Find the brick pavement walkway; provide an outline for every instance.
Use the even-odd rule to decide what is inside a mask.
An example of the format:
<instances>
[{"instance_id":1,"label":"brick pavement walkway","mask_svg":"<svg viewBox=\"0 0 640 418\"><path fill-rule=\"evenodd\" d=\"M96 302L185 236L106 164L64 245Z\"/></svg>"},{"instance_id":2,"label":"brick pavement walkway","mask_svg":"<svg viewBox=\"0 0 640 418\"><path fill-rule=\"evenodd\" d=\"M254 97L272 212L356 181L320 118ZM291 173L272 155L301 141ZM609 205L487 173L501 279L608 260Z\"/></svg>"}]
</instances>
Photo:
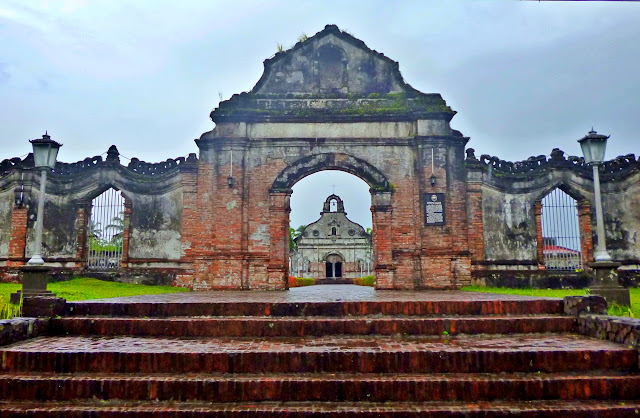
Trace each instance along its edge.
<instances>
[{"instance_id":1,"label":"brick pavement walkway","mask_svg":"<svg viewBox=\"0 0 640 418\"><path fill-rule=\"evenodd\" d=\"M187 292L114 298L100 300L119 303L136 303L140 302L157 303L248 302L265 302L270 303L293 302L351 302L370 301L374 302L391 301L502 301L548 299L554 298L532 297L526 296L445 290L441 291L429 290L419 291L376 290L371 287L344 284L346 285L322 285L294 288L287 291L222 291L200 292Z\"/></svg>"}]
</instances>

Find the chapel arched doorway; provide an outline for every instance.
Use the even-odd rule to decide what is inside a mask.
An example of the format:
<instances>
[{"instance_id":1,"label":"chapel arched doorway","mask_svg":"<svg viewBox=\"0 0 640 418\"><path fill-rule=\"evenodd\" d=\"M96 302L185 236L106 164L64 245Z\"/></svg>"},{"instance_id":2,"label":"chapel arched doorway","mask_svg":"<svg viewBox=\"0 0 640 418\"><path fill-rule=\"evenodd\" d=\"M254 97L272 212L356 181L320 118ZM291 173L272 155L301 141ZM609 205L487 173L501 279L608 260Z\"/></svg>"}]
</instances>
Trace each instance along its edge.
<instances>
[{"instance_id":1,"label":"chapel arched doorway","mask_svg":"<svg viewBox=\"0 0 640 418\"><path fill-rule=\"evenodd\" d=\"M343 264L344 260L340 255L336 254L331 254L326 257L325 263L326 279L338 279L343 277L342 268L343 270Z\"/></svg>"}]
</instances>

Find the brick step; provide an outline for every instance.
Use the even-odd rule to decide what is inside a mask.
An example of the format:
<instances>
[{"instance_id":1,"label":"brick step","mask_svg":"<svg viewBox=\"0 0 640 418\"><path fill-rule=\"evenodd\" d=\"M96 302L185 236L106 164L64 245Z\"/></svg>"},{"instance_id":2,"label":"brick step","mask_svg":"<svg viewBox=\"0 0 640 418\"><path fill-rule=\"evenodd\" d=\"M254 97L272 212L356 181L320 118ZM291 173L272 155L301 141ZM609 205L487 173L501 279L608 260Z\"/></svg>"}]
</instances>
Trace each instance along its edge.
<instances>
[{"instance_id":1,"label":"brick step","mask_svg":"<svg viewBox=\"0 0 640 418\"><path fill-rule=\"evenodd\" d=\"M345 335L394 335L398 334L417 335L470 334L500 334L573 332L576 323L575 318L549 315L533 316L446 317L388 317L375 316L353 317L192 317L157 318L103 317L67 317L50 320L53 334L90 335L109 335L197 337L241 336L271 337Z\"/></svg>"},{"instance_id":2,"label":"brick step","mask_svg":"<svg viewBox=\"0 0 640 418\"><path fill-rule=\"evenodd\" d=\"M64 401L87 399L141 401L160 401L255 402L271 401L292 402L306 401L331 402L376 402L475 401L512 400L528 401L535 400L626 400L640 400L640 374L614 373L596 373L585 374L536 373L532 374L517 373L493 375L489 374L278 374L267 375L189 374L63 374L57 373L37 374L0 374L0 391L3 400Z\"/></svg>"},{"instance_id":3,"label":"brick step","mask_svg":"<svg viewBox=\"0 0 640 418\"><path fill-rule=\"evenodd\" d=\"M33 371L54 372L198 373L282 373L327 372L364 373L491 372L558 372L603 369L617 369L638 370L638 351L614 343L568 334L515 334L510 336L496 335L434 337L430 336L355 336L263 338L230 338L92 337L67 336L36 338L0 348L2 371L11 372Z\"/></svg>"},{"instance_id":4,"label":"brick step","mask_svg":"<svg viewBox=\"0 0 640 418\"><path fill-rule=\"evenodd\" d=\"M104 316L159 317L194 316L326 316L339 317L351 315L403 315L407 316L478 315L519 315L542 314L563 314L563 301L559 299L470 300L437 300L433 301L415 300L320 302L271 302L249 301L227 301L211 302L193 303L172 302L172 298L158 299L153 302L145 302L136 297L107 301L83 301L67 302L67 316Z\"/></svg>"},{"instance_id":5,"label":"brick step","mask_svg":"<svg viewBox=\"0 0 640 418\"><path fill-rule=\"evenodd\" d=\"M440 417L472 417L505 416L557 418L578 417L597 417L602 418L639 416L640 402L606 401L552 401L467 403L457 402L405 403L320 403L316 402L286 403L232 403L224 404L165 402L129 403L107 403L94 401L85 403L73 402L66 403L30 402L0 402L0 415L7 418L31 416L82 417L171 417L217 416L232 417L246 417L250 416L271 417L420 417L436 414Z\"/></svg>"}]
</instances>

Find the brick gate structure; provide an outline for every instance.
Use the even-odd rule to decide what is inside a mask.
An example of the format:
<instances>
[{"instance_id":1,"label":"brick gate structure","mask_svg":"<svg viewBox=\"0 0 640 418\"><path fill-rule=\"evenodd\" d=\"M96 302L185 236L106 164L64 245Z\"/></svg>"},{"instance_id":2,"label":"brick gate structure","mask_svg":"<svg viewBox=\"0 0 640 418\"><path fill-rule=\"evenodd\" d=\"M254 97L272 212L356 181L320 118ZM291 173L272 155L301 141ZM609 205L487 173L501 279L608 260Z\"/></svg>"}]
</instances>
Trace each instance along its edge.
<instances>
[{"instance_id":1,"label":"brick gate structure","mask_svg":"<svg viewBox=\"0 0 640 418\"><path fill-rule=\"evenodd\" d=\"M210 113L216 127L196 140L200 154L150 165L134 158L127 166L121 165L116 147L111 148L105 161L99 156L73 164L59 163L49 179L45 212L45 261L62 271L82 271L86 262L88 221L92 199L111 186L121 191L125 199L123 242L125 250L115 279L167 283L199 289L287 289L289 204L293 185L304 177L323 170L341 170L362 178L370 187L376 288L387 289L452 288L505 273L545 274L542 256L544 240L540 225L541 199L557 186L579 201L582 255L586 262L592 258L592 177L583 160L554 150L549 160L543 156L512 164L465 148L469 139L449 126L455 113L438 94L419 93L402 79L398 64L331 24L326 29L265 61L265 72L251 92L235 95ZM39 179L31 158L4 160L0 167L0 266L6 281L30 256ZM601 174L608 243L613 255L629 272L639 270L640 250L636 241L640 228L640 163L630 155L606 163Z\"/></svg>"}]
</instances>

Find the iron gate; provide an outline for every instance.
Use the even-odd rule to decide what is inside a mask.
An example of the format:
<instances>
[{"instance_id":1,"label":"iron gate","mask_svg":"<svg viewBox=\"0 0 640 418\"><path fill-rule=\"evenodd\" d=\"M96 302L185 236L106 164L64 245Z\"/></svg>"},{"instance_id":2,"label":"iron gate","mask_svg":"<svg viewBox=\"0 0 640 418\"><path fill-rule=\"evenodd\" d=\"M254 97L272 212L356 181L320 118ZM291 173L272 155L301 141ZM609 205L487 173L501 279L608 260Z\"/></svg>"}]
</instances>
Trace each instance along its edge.
<instances>
[{"instance_id":1,"label":"iron gate","mask_svg":"<svg viewBox=\"0 0 640 418\"><path fill-rule=\"evenodd\" d=\"M576 271L583 270L578 212L576 200L561 190L556 188L542 200L542 212L543 250L545 265L548 270Z\"/></svg>"},{"instance_id":2,"label":"iron gate","mask_svg":"<svg viewBox=\"0 0 640 418\"><path fill-rule=\"evenodd\" d=\"M92 200L91 215L89 222L88 235L87 239L88 245L88 254L87 267L91 269L108 270L117 269L122 258L123 250L124 215L124 198L120 192L111 188Z\"/></svg>"}]
</instances>

